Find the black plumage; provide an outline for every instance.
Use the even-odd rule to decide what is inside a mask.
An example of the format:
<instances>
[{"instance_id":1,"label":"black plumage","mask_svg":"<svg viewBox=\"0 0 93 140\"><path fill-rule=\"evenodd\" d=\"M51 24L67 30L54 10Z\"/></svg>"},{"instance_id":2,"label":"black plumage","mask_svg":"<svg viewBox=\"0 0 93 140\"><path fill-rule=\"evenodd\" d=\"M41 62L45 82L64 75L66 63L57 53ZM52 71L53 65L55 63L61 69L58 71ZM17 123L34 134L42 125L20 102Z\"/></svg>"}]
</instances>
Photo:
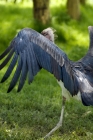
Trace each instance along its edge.
<instances>
[{"instance_id":1,"label":"black plumage","mask_svg":"<svg viewBox=\"0 0 93 140\"><path fill-rule=\"evenodd\" d=\"M64 87L69 91L72 96L77 95L79 91L80 92L82 101L84 105L93 105L93 51L92 53L93 45L93 39L92 41L93 35L93 27L89 26L90 38L90 45L89 50L85 56L81 59L79 61L75 62L70 61L65 53L60 49L51 41L47 38L45 37L41 34L31 29L27 28L24 29L19 32L17 36L13 39L10 45L0 56L0 60L1 60L5 57L6 57L4 61L0 64L0 71L6 65L11 58L12 58L11 62L6 72L1 81L1 83L5 81L10 75L16 64L17 62L17 67L14 75L9 86L8 91L9 92L13 89L19 79L18 91L20 91L22 88L24 84L27 77L28 75L28 83L31 83L33 80L35 75L43 68L45 69L54 75L58 81L62 81L64 83Z\"/></svg>"}]
</instances>

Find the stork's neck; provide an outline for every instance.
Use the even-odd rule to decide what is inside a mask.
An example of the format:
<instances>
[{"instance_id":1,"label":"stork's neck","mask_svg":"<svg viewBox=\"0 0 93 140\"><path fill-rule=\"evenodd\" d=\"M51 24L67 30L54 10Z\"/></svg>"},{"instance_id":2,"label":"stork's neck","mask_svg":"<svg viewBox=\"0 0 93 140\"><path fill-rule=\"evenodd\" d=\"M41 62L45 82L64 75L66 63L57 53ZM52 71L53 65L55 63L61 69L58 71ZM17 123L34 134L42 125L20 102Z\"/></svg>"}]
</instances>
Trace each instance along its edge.
<instances>
[{"instance_id":1,"label":"stork's neck","mask_svg":"<svg viewBox=\"0 0 93 140\"><path fill-rule=\"evenodd\" d=\"M88 28L89 32L90 43L89 46L89 54L93 55L93 26L89 26Z\"/></svg>"}]
</instances>

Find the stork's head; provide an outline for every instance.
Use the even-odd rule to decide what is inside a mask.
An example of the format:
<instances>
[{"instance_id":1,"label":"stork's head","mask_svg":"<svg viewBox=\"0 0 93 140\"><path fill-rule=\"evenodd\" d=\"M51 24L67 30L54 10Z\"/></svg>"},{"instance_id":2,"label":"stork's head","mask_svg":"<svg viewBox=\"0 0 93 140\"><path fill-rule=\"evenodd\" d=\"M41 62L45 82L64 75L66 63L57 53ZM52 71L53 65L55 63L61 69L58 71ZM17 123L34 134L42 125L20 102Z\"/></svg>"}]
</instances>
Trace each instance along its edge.
<instances>
[{"instance_id":1,"label":"stork's head","mask_svg":"<svg viewBox=\"0 0 93 140\"><path fill-rule=\"evenodd\" d=\"M52 28L50 28L50 27L45 29L40 33L47 38L54 43L54 42L57 37L56 33L55 35L56 30Z\"/></svg>"}]
</instances>

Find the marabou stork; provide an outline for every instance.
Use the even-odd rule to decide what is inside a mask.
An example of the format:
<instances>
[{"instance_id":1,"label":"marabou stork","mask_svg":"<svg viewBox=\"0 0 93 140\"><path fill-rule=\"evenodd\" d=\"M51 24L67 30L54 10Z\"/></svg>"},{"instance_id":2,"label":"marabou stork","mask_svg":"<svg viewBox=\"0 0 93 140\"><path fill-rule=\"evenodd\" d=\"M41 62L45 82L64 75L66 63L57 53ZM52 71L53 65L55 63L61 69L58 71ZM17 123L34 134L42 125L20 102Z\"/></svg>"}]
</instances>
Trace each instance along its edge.
<instances>
[{"instance_id":1,"label":"marabou stork","mask_svg":"<svg viewBox=\"0 0 93 140\"><path fill-rule=\"evenodd\" d=\"M74 62L68 59L67 55L60 49L55 45L54 40L54 31L50 28L48 28L42 31L41 34L29 28L25 28L20 31L15 38L11 41L10 45L0 56L0 60L1 60L5 57L4 61L0 64L0 70L8 63L11 58L13 58L12 59L8 68L1 81L2 84L10 75L17 62L17 67L15 71L14 75L10 83L10 85L7 92L9 92L13 89L19 79L18 91L17 89L18 93L22 88L25 82L27 76L28 74L28 83L32 82L35 75L43 68L54 75L60 85L62 89L62 96L63 102L62 106L61 115L58 123L44 138L48 137L61 126L62 126L62 122L63 118L65 103L66 99L69 99L70 96L75 97L81 101L84 105L88 106L93 105L93 26L88 26L89 32L90 42L89 49L86 55L78 61Z\"/></svg>"}]
</instances>

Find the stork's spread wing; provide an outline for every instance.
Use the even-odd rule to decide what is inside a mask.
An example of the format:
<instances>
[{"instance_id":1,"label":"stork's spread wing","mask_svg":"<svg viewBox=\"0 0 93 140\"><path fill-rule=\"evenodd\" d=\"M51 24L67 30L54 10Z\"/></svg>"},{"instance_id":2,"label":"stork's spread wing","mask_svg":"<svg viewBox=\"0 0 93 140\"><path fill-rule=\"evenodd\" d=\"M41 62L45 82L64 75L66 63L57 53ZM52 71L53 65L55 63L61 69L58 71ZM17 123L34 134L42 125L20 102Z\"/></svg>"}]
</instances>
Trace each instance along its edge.
<instances>
[{"instance_id":1,"label":"stork's spread wing","mask_svg":"<svg viewBox=\"0 0 93 140\"><path fill-rule=\"evenodd\" d=\"M75 78L72 73L72 70L70 62L67 57L65 53L62 51L54 44L46 38L37 32L31 29L26 28L26 29L21 30L18 34L13 40L10 45L5 51L4 53L0 55L0 59L4 58L6 56L5 60L4 60L0 66L0 69L2 69L8 62L11 58L12 57L11 63L10 64L6 72L1 81L2 82L4 82L10 75L16 64L17 62L17 67L14 75L11 81L8 91L9 92L13 89L19 78L19 82L18 91L20 91L21 90L24 84L26 78L28 73L28 79L29 83L32 82L32 81L34 77L41 68L43 68L50 72L51 73L57 78L55 79L62 80L63 82L65 87L69 90L72 95L76 94L78 91L78 89L76 85L75 87L75 82L77 82Z\"/></svg>"},{"instance_id":2,"label":"stork's spread wing","mask_svg":"<svg viewBox=\"0 0 93 140\"><path fill-rule=\"evenodd\" d=\"M31 29L27 28L26 28L22 30L18 33L18 34L13 40L10 45L5 51L5 52L0 55L0 60L4 58L6 56L5 60L4 60L0 66L0 69L2 69L9 61L12 58L11 62L6 72L1 81L2 82L4 82L10 75L16 64L17 62L17 67L14 75L11 82L9 87L8 92L10 92L16 84L19 78L20 78L19 82L18 91L20 91L24 84L27 75L28 73L28 79L29 83L32 82L33 78L42 67L51 73L53 73L55 77L59 80L62 79L61 72L61 67L64 63L64 57L65 53L60 50L59 48L46 38L37 32Z\"/></svg>"}]
</instances>

